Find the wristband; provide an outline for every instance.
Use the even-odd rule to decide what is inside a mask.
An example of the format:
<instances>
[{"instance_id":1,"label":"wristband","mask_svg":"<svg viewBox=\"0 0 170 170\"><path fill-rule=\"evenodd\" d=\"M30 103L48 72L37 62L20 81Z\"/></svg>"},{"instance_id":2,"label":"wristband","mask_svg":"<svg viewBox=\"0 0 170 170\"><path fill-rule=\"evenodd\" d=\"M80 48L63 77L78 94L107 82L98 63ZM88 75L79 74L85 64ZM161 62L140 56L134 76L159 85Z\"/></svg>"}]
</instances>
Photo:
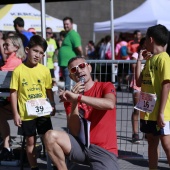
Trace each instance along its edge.
<instances>
[{"instance_id":1,"label":"wristband","mask_svg":"<svg viewBox=\"0 0 170 170\"><path fill-rule=\"evenodd\" d=\"M79 94L77 100L79 102L81 102L82 94Z\"/></svg>"},{"instance_id":2,"label":"wristband","mask_svg":"<svg viewBox=\"0 0 170 170\"><path fill-rule=\"evenodd\" d=\"M139 59L138 59L137 61L143 61Z\"/></svg>"},{"instance_id":3,"label":"wristband","mask_svg":"<svg viewBox=\"0 0 170 170\"><path fill-rule=\"evenodd\" d=\"M55 106L55 102L50 102L51 106L54 107Z\"/></svg>"}]
</instances>

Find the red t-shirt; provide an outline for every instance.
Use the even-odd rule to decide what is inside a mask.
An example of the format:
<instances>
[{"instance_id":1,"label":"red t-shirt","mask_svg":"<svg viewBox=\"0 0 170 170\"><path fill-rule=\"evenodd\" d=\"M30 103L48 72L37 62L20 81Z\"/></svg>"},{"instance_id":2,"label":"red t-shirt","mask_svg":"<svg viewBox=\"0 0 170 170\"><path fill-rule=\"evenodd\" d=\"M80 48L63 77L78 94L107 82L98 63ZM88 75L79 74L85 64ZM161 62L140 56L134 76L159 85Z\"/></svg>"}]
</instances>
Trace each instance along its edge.
<instances>
[{"instance_id":1,"label":"red t-shirt","mask_svg":"<svg viewBox=\"0 0 170 170\"><path fill-rule=\"evenodd\" d=\"M93 144L97 145L117 155L118 155L117 147L117 143L116 124L116 107L112 110L98 110L91 107L83 103L79 103L79 108L81 108L85 111L85 115L84 116L87 120L91 121L90 136L90 143ZM93 97L100 98L104 97L105 94L112 93L116 96L116 92L114 86L109 82L95 82L91 89L88 89L90 90L84 92L84 95ZM64 103L65 109L67 114L70 114L71 110L71 104L67 102Z\"/></svg>"},{"instance_id":2,"label":"red t-shirt","mask_svg":"<svg viewBox=\"0 0 170 170\"><path fill-rule=\"evenodd\" d=\"M132 40L128 42L128 47L132 53L137 52L138 46L139 46L139 42L134 42L136 41Z\"/></svg>"}]
</instances>

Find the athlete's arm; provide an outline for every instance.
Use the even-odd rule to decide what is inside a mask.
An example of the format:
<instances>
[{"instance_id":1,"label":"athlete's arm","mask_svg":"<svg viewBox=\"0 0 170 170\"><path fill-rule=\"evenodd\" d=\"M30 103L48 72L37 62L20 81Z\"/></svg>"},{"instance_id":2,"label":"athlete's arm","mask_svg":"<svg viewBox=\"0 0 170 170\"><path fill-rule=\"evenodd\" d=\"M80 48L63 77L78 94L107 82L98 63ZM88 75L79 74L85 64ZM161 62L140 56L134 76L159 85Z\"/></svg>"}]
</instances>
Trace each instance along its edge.
<instances>
[{"instance_id":1,"label":"athlete's arm","mask_svg":"<svg viewBox=\"0 0 170 170\"><path fill-rule=\"evenodd\" d=\"M11 102L12 112L13 110L14 124L19 127L20 127L22 123L18 110L18 102L17 104L18 99L18 95L16 90L12 89L10 91Z\"/></svg>"},{"instance_id":2,"label":"athlete's arm","mask_svg":"<svg viewBox=\"0 0 170 170\"><path fill-rule=\"evenodd\" d=\"M160 99L160 104L159 109L157 122L159 127L163 127L165 126L164 119L164 111L167 101L169 93L170 87L170 80L166 80L164 81L163 81L162 85L162 89Z\"/></svg>"}]
</instances>

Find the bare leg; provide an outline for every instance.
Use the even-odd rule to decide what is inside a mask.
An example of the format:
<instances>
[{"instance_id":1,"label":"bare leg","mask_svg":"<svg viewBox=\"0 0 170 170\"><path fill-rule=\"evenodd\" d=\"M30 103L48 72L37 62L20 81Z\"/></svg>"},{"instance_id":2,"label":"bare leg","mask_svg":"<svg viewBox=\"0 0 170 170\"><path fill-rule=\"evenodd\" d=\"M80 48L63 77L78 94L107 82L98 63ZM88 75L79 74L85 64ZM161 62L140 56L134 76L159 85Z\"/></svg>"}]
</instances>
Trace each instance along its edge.
<instances>
[{"instance_id":1,"label":"bare leg","mask_svg":"<svg viewBox=\"0 0 170 170\"><path fill-rule=\"evenodd\" d=\"M137 134L138 132L138 127L139 127L138 123L139 111L135 109L134 108L134 113L133 111L131 119L132 121L132 129L133 135L134 133ZM134 93L133 94L134 107L137 103L139 98L140 93L138 92Z\"/></svg>"},{"instance_id":2,"label":"bare leg","mask_svg":"<svg viewBox=\"0 0 170 170\"><path fill-rule=\"evenodd\" d=\"M152 169L157 169L158 161L158 156L159 156L158 152L159 152L158 148L159 140L159 136L154 136L151 134L146 134L147 136L148 146L148 150L149 164L149 168Z\"/></svg>"},{"instance_id":3,"label":"bare leg","mask_svg":"<svg viewBox=\"0 0 170 170\"><path fill-rule=\"evenodd\" d=\"M27 143L26 150L28 159L30 166L30 167L34 167L39 166L37 164L37 160L35 148L36 142L35 136L30 136L32 137L26 137L26 145Z\"/></svg>"},{"instance_id":4,"label":"bare leg","mask_svg":"<svg viewBox=\"0 0 170 170\"><path fill-rule=\"evenodd\" d=\"M162 146L166 154L169 165L170 167L170 135L165 135L167 136L163 135L165 136L160 136Z\"/></svg>"},{"instance_id":5,"label":"bare leg","mask_svg":"<svg viewBox=\"0 0 170 170\"><path fill-rule=\"evenodd\" d=\"M68 134L63 131L57 131L51 130L47 132L44 137L44 141L46 148L47 151L49 155L52 160L52 161L58 169L59 170L67 170L67 167L65 161L65 155L68 155L70 153L71 149L71 145L70 140Z\"/></svg>"}]
</instances>

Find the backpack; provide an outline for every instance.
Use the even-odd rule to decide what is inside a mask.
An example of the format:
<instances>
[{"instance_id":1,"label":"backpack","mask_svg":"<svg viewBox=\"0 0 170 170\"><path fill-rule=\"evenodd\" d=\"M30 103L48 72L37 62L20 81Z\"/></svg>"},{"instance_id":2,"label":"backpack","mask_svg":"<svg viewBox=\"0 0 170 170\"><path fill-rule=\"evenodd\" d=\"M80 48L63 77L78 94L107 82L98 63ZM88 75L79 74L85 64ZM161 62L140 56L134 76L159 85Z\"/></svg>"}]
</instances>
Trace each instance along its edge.
<instances>
[{"instance_id":1,"label":"backpack","mask_svg":"<svg viewBox=\"0 0 170 170\"><path fill-rule=\"evenodd\" d=\"M120 58L125 60L128 56L128 50L127 46L121 46L120 51Z\"/></svg>"}]
</instances>

